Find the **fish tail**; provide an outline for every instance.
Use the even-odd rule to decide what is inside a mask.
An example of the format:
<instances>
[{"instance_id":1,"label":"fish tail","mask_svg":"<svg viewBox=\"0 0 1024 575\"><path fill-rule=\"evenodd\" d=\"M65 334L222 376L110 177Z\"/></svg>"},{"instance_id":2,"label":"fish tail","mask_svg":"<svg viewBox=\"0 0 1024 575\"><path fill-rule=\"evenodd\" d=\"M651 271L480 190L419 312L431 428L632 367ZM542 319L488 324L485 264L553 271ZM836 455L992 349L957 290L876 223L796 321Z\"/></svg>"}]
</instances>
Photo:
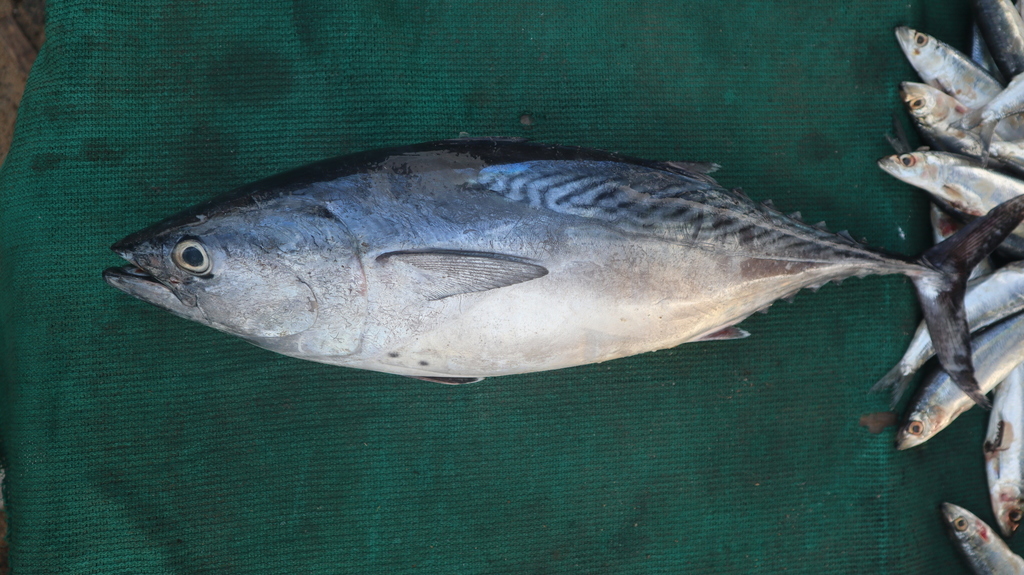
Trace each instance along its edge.
<instances>
[{"instance_id":1,"label":"fish tail","mask_svg":"<svg viewBox=\"0 0 1024 575\"><path fill-rule=\"evenodd\" d=\"M892 389L892 394L891 407L895 407L901 397L905 391L914 375L914 372L906 373L901 362L894 367L877 382L869 391L875 393L888 389Z\"/></svg>"},{"instance_id":2,"label":"fish tail","mask_svg":"<svg viewBox=\"0 0 1024 575\"><path fill-rule=\"evenodd\" d=\"M976 265L999 245L1008 234L1024 220L1024 196L1018 196L994 208L985 216L974 220L952 236L928 250L918 261L931 272L911 275L940 364L960 388L977 404L987 408L991 404L981 391L975 378L971 356L970 337L963 300L968 276Z\"/></svg>"}]
</instances>

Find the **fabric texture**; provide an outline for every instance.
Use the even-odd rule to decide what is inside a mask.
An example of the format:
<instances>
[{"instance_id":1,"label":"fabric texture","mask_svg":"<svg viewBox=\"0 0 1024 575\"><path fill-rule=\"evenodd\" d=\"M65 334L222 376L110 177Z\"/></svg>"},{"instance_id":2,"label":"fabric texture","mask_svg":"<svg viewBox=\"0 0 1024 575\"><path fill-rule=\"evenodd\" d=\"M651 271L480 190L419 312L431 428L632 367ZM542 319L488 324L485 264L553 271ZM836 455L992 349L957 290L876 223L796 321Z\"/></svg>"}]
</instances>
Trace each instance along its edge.
<instances>
[{"instance_id":1,"label":"fabric texture","mask_svg":"<svg viewBox=\"0 0 1024 575\"><path fill-rule=\"evenodd\" d=\"M913 256L929 245L927 202L921 194L877 170L901 80L916 80L893 38L892 27L907 24L964 47L969 6L965 1L586 2L214 2L210 0L50 0L46 43L29 79L11 152L0 174L0 295L3 450L13 573L615 573L966 573L942 530L937 505L954 501L991 522L981 447L987 413L974 409L920 449L895 452L892 427L874 435L858 422L863 415L886 411L888 398L866 392L901 356L920 316L909 282L900 276L874 277L807 292L743 323L748 339L696 344L602 364L454 387L284 358L137 301L103 284L101 270L123 263L107 249L115 240L198 201L276 172L344 153L460 136L526 136L539 141L600 148L651 159L715 161L718 181L887 249Z\"/></svg>"}]
</instances>

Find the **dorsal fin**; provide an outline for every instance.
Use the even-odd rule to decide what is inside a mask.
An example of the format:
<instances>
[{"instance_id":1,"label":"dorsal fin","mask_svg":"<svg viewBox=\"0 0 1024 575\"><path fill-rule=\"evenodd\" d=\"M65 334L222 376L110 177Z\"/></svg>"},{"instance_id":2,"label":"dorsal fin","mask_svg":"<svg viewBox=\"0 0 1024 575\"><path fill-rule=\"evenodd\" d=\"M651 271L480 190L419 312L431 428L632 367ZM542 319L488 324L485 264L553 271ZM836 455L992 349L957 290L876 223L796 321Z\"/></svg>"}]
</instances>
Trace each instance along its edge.
<instances>
[{"instance_id":1,"label":"dorsal fin","mask_svg":"<svg viewBox=\"0 0 1024 575\"><path fill-rule=\"evenodd\" d=\"M853 245L857 245L858 243L847 230L843 230L836 233L836 235L845 240L846 240Z\"/></svg>"},{"instance_id":2,"label":"dorsal fin","mask_svg":"<svg viewBox=\"0 0 1024 575\"><path fill-rule=\"evenodd\" d=\"M674 161L667 162L663 162L664 165L673 168L703 174L709 174L718 170L721 166L717 164L709 162L696 162Z\"/></svg>"},{"instance_id":3,"label":"dorsal fin","mask_svg":"<svg viewBox=\"0 0 1024 575\"><path fill-rule=\"evenodd\" d=\"M802 215L800 211L795 211L788 215L789 218L797 221L802 222Z\"/></svg>"},{"instance_id":4,"label":"dorsal fin","mask_svg":"<svg viewBox=\"0 0 1024 575\"><path fill-rule=\"evenodd\" d=\"M820 221L812 225L813 228L818 229L823 231L827 231L826 221Z\"/></svg>"}]
</instances>

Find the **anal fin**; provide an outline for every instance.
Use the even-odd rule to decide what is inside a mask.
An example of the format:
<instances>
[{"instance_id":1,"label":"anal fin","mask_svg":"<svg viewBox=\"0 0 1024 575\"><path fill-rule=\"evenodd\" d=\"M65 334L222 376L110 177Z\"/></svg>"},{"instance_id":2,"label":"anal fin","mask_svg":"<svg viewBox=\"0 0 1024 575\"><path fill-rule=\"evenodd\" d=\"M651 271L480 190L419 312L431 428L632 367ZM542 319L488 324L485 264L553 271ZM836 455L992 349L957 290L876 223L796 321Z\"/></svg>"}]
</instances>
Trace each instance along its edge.
<instances>
[{"instance_id":1,"label":"anal fin","mask_svg":"<svg viewBox=\"0 0 1024 575\"><path fill-rule=\"evenodd\" d=\"M739 339L750 336L750 333L742 329L732 326L730 326L704 336L692 341L715 341Z\"/></svg>"},{"instance_id":2,"label":"anal fin","mask_svg":"<svg viewBox=\"0 0 1024 575\"><path fill-rule=\"evenodd\" d=\"M439 377L417 376L409 376L414 379L450 385L459 385L479 382L485 378L479 377Z\"/></svg>"}]
</instances>

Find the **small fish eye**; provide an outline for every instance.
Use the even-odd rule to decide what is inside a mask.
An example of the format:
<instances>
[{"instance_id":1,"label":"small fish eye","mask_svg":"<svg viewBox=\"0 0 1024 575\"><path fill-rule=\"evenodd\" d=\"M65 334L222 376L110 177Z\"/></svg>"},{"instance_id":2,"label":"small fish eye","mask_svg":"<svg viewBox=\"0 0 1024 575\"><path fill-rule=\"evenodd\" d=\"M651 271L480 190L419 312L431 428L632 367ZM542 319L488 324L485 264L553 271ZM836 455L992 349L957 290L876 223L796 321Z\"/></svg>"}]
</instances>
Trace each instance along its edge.
<instances>
[{"instance_id":1,"label":"small fish eye","mask_svg":"<svg viewBox=\"0 0 1024 575\"><path fill-rule=\"evenodd\" d=\"M923 107L924 103L923 99L918 98L913 100L912 100L909 105L911 109L917 110Z\"/></svg>"},{"instance_id":2,"label":"small fish eye","mask_svg":"<svg viewBox=\"0 0 1024 575\"><path fill-rule=\"evenodd\" d=\"M211 267L211 261L204 246L198 241L194 239L182 239L174 248L172 252L172 259L177 266L186 271L192 274L201 275L208 273Z\"/></svg>"},{"instance_id":3,"label":"small fish eye","mask_svg":"<svg viewBox=\"0 0 1024 575\"><path fill-rule=\"evenodd\" d=\"M921 33L917 33L914 38L915 42L918 46L924 46L928 41L928 37Z\"/></svg>"},{"instance_id":4,"label":"small fish eye","mask_svg":"<svg viewBox=\"0 0 1024 575\"><path fill-rule=\"evenodd\" d=\"M1015 509L1009 511L1007 516L1010 522L1016 524L1020 522L1022 518L1022 511Z\"/></svg>"},{"instance_id":5,"label":"small fish eye","mask_svg":"<svg viewBox=\"0 0 1024 575\"><path fill-rule=\"evenodd\" d=\"M906 154L899 157L899 161L906 167L911 167L915 165L916 159L912 155Z\"/></svg>"},{"instance_id":6,"label":"small fish eye","mask_svg":"<svg viewBox=\"0 0 1024 575\"><path fill-rule=\"evenodd\" d=\"M954 527L957 531L964 531L968 528L968 523L966 519L962 517L957 517L952 523Z\"/></svg>"},{"instance_id":7,"label":"small fish eye","mask_svg":"<svg viewBox=\"0 0 1024 575\"><path fill-rule=\"evenodd\" d=\"M922 434L924 430L924 426L922 422L918 421L911 421L906 428L907 432L914 436Z\"/></svg>"}]
</instances>

